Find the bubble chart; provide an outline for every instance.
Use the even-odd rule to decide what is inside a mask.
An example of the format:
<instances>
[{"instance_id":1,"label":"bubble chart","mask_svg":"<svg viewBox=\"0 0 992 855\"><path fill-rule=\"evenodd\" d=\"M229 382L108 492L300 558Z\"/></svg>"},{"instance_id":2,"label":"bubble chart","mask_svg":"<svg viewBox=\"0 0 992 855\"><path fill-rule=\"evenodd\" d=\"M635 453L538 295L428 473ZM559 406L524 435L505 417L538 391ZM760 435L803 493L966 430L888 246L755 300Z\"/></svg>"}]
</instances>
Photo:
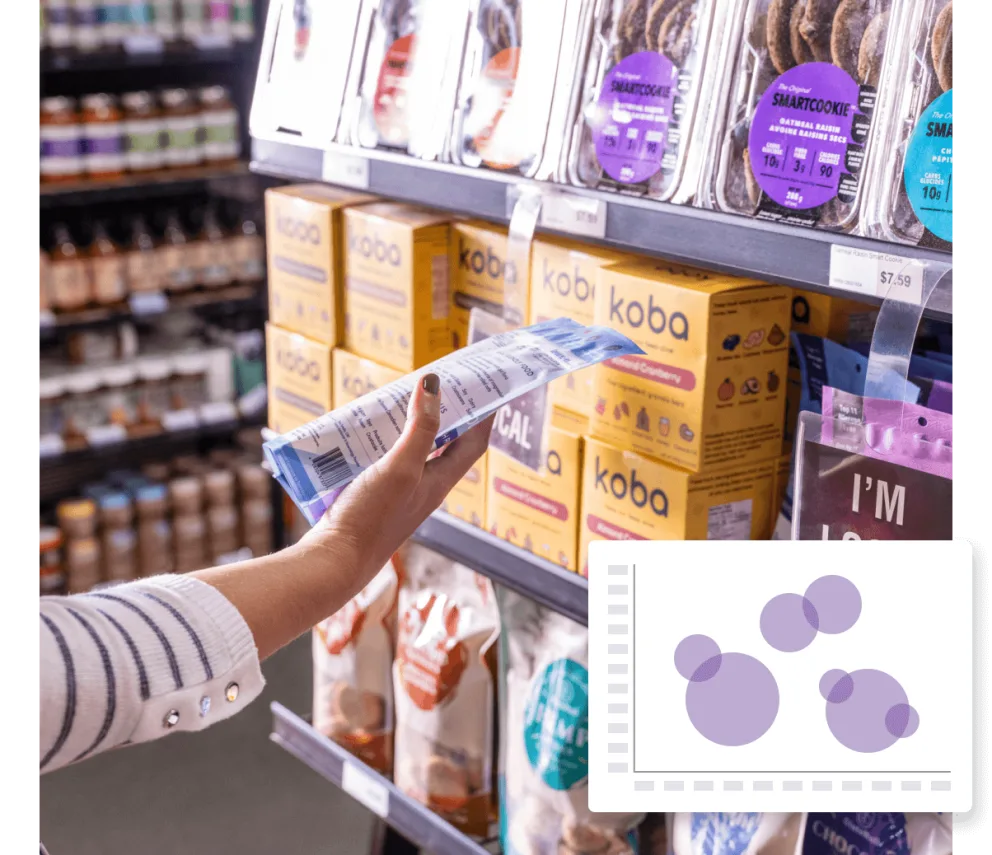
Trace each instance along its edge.
<instances>
[{"instance_id":1,"label":"bubble chart","mask_svg":"<svg viewBox=\"0 0 992 855\"><path fill-rule=\"evenodd\" d=\"M818 631L829 634L840 634L852 628L859 618L862 607L861 595L857 588L850 580L838 575L820 577L808 586L804 596L812 605L819 618Z\"/></svg>"},{"instance_id":2,"label":"bubble chart","mask_svg":"<svg viewBox=\"0 0 992 855\"><path fill-rule=\"evenodd\" d=\"M779 594L770 600L763 609L760 616L760 627L763 637L770 646L782 652L796 652L807 647L815 639L819 625L818 613L812 603L807 598L795 593Z\"/></svg>"},{"instance_id":3,"label":"bubble chart","mask_svg":"<svg viewBox=\"0 0 992 855\"><path fill-rule=\"evenodd\" d=\"M826 700L826 720L831 733L843 745L861 753L874 753L891 747L898 739L911 737L917 730L920 722L918 712L909 703L904 689L898 681L886 672L874 669L861 669L849 673L835 669L824 674L819 685L821 694Z\"/></svg>"}]
</instances>

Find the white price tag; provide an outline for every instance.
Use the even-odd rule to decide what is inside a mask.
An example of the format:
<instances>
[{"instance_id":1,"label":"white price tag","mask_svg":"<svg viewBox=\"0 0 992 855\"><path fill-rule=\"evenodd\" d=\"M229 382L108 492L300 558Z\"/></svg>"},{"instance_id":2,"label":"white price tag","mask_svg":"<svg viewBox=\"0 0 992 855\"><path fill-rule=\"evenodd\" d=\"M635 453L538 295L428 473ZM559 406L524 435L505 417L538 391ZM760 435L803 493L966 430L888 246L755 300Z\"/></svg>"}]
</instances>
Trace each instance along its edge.
<instances>
[{"instance_id":1,"label":"white price tag","mask_svg":"<svg viewBox=\"0 0 992 855\"><path fill-rule=\"evenodd\" d=\"M327 183L359 189L369 189L369 164L366 158L334 151L324 152L322 167L322 180Z\"/></svg>"},{"instance_id":2,"label":"white price tag","mask_svg":"<svg viewBox=\"0 0 992 855\"><path fill-rule=\"evenodd\" d=\"M115 444L126 441L127 437L127 430L121 425L111 424L91 428L86 431L86 439L88 444L93 447L98 447Z\"/></svg>"},{"instance_id":3,"label":"white price tag","mask_svg":"<svg viewBox=\"0 0 992 855\"><path fill-rule=\"evenodd\" d=\"M199 419L195 410L191 409L185 409L181 410L169 411L163 414L162 423L164 429L171 432L175 432L195 429L199 424Z\"/></svg>"},{"instance_id":4,"label":"white price tag","mask_svg":"<svg viewBox=\"0 0 992 855\"><path fill-rule=\"evenodd\" d=\"M129 298L129 304L132 314L137 315L147 315L160 314L166 312L169 307L169 303L167 295L162 292L155 291L153 292L141 292L133 293Z\"/></svg>"},{"instance_id":5,"label":"white price tag","mask_svg":"<svg viewBox=\"0 0 992 855\"><path fill-rule=\"evenodd\" d=\"M39 451L42 458L57 456L62 454L65 449L64 442L61 436L54 434L40 436Z\"/></svg>"},{"instance_id":6,"label":"white price tag","mask_svg":"<svg viewBox=\"0 0 992 855\"><path fill-rule=\"evenodd\" d=\"M221 402L214 402L203 405L200 408L199 414L204 424L215 424L224 422L237 420L238 416L237 408L233 402L227 401Z\"/></svg>"},{"instance_id":7,"label":"white price tag","mask_svg":"<svg viewBox=\"0 0 992 855\"><path fill-rule=\"evenodd\" d=\"M382 819L388 817L389 797L389 791L385 786L359 767L346 761L343 766L342 789Z\"/></svg>"},{"instance_id":8,"label":"white price tag","mask_svg":"<svg viewBox=\"0 0 992 855\"><path fill-rule=\"evenodd\" d=\"M606 228L607 205L605 201L587 197L557 192L552 192L544 195L540 216L541 227L572 234L601 239L605 238Z\"/></svg>"},{"instance_id":9,"label":"white price tag","mask_svg":"<svg viewBox=\"0 0 992 855\"><path fill-rule=\"evenodd\" d=\"M832 245L829 278L831 287L873 297L890 298L918 304L922 301L924 266L922 262L892 254L836 245Z\"/></svg>"},{"instance_id":10,"label":"white price tag","mask_svg":"<svg viewBox=\"0 0 992 855\"><path fill-rule=\"evenodd\" d=\"M131 54L139 54L162 53L164 50L164 40L161 36L153 34L136 34L127 36L123 39L123 47L125 52Z\"/></svg>"},{"instance_id":11,"label":"white price tag","mask_svg":"<svg viewBox=\"0 0 992 855\"><path fill-rule=\"evenodd\" d=\"M195 47L200 50L214 50L229 47L234 43L231 34L215 33L205 33L196 35L193 40Z\"/></svg>"}]
</instances>

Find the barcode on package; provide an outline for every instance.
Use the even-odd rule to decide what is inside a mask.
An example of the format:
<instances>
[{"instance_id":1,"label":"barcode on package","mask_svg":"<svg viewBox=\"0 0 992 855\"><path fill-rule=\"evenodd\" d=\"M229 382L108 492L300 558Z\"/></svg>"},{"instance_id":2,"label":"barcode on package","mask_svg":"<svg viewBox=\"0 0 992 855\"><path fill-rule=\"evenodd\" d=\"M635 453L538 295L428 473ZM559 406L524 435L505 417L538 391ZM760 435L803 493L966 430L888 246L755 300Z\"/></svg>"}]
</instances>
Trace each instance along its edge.
<instances>
[{"instance_id":1,"label":"barcode on package","mask_svg":"<svg viewBox=\"0 0 992 855\"><path fill-rule=\"evenodd\" d=\"M751 532L752 504L751 498L709 507L708 513L707 540L750 540Z\"/></svg>"},{"instance_id":2,"label":"barcode on package","mask_svg":"<svg viewBox=\"0 0 992 855\"><path fill-rule=\"evenodd\" d=\"M340 448L336 447L323 454L315 456L312 461L312 465L319 479L323 489L329 490L345 483L351 478L351 471L343 452Z\"/></svg>"},{"instance_id":3,"label":"barcode on package","mask_svg":"<svg viewBox=\"0 0 992 855\"><path fill-rule=\"evenodd\" d=\"M432 316L435 320L447 317L449 310L449 263L447 255L434 255L431 264L432 288Z\"/></svg>"}]
</instances>

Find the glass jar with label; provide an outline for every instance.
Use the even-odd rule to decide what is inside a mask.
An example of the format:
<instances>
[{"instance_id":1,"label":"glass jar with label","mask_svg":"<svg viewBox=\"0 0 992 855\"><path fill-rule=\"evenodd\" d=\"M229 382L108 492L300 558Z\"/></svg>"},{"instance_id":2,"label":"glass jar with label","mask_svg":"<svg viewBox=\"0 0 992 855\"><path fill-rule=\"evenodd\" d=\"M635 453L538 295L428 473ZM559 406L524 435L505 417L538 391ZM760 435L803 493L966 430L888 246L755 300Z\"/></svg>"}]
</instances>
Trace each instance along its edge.
<instances>
[{"instance_id":1,"label":"glass jar with label","mask_svg":"<svg viewBox=\"0 0 992 855\"><path fill-rule=\"evenodd\" d=\"M104 390L104 408L110 423L129 428L137 422L138 398L138 379L137 370L133 365L121 364L109 367L103 370Z\"/></svg>"},{"instance_id":2,"label":"glass jar with label","mask_svg":"<svg viewBox=\"0 0 992 855\"><path fill-rule=\"evenodd\" d=\"M153 4L148 0L127 0L127 30L129 35L149 35L154 32L154 15Z\"/></svg>"},{"instance_id":3,"label":"glass jar with label","mask_svg":"<svg viewBox=\"0 0 992 855\"><path fill-rule=\"evenodd\" d=\"M86 173L89 177L98 180L116 178L124 174L126 165L124 152L122 115L114 98L104 92L85 96L82 101L82 115L84 146L84 165Z\"/></svg>"},{"instance_id":4,"label":"glass jar with label","mask_svg":"<svg viewBox=\"0 0 992 855\"><path fill-rule=\"evenodd\" d=\"M104 578L109 581L123 582L135 579L138 575L138 548L137 533L131 526L120 528L104 528L102 540L104 564Z\"/></svg>"},{"instance_id":5,"label":"glass jar with label","mask_svg":"<svg viewBox=\"0 0 992 855\"><path fill-rule=\"evenodd\" d=\"M254 19L254 0L234 0L233 4L231 29L233 38L238 41L251 41L254 37L255 30Z\"/></svg>"},{"instance_id":6,"label":"glass jar with label","mask_svg":"<svg viewBox=\"0 0 992 855\"><path fill-rule=\"evenodd\" d=\"M164 514L150 518L142 518L137 527L138 547L138 568L140 576L145 577L173 572L173 535L171 523Z\"/></svg>"},{"instance_id":7,"label":"glass jar with label","mask_svg":"<svg viewBox=\"0 0 992 855\"><path fill-rule=\"evenodd\" d=\"M65 387L62 377L42 377L39 384L40 408L40 436L62 436L64 427L64 417Z\"/></svg>"},{"instance_id":8,"label":"glass jar with label","mask_svg":"<svg viewBox=\"0 0 992 855\"><path fill-rule=\"evenodd\" d=\"M65 423L64 433L66 444L77 447L84 444L89 430L106 424L107 420L100 394L101 385L99 375L87 371L69 375L65 379L66 396L64 409Z\"/></svg>"},{"instance_id":9,"label":"glass jar with label","mask_svg":"<svg viewBox=\"0 0 992 855\"><path fill-rule=\"evenodd\" d=\"M51 183L79 180L83 173L83 129L76 111L76 102L66 97L49 97L41 100L40 111L40 173L42 182Z\"/></svg>"},{"instance_id":10,"label":"glass jar with label","mask_svg":"<svg viewBox=\"0 0 992 855\"><path fill-rule=\"evenodd\" d=\"M272 532L272 502L265 500L250 500L242 503L242 513L243 541L255 557L265 555L271 552L273 547Z\"/></svg>"},{"instance_id":11,"label":"glass jar with label","mask_svg":"<svg viewBox=\"0 0 992 855\"><path fill-rule=\"evenodd\" d=\"M40 596L59 595L65 593L65 575L62 558L63 536L58 528L50 526L42 526L40 530Z\"/></svg>"},{"instance_id":12,"label":"glass jar with label","mask_svg":"<svg viewBox=\"0 0 992 855\"><path fill-rule=\"evenodd\" d=\"M178 21L176 4L175 0L152 0L152 9L154 32L167 43L175 41L178 37Z\"/></svg>"},{"instance_id":13,"label":"glass jar with label","mask_svg":"<svg viewBox=\"0 0 992 855\"><path fill-rule=\"evenodd\" d=\"M204 35L207 18L207 0L181 0L182 21L181 26L181 36L188 41L195 41Z\"/></svg>"},{"instance_id":14,"label":"glass jar with label","mask_svg":"<svg viewBox=\"0 0 992 855\"><path fill-rule=\"evenodd\" d=\"M127 257L127 278L130 291L136 293L161 291L163 286L155 240L144 217L138 214L131 222L131 236Z\"/></svg>"},{"instance_id":15,"label":"glass jar with label","mask_svg":"<svg viewBox=\"0 0 992 855\"><path fill-rule=\"evenodd\" d=\"M199 513L189 515L177 514L173 520L174 539L175 549L175 573L185 573L200 569L208 564L206 545L206 522L204 517Z\"/></svg>"},{"instance_id":16,"label":"glass jar with label","mask_svg":"<svg viewBox=\"0 0 992 855\"><path fill-rule=\"evenodd\" d=\"M45 40L48 47L56 51L60 51L70 47L73 41L72 24L72 16L70 0L47 0L44 5L45 29Z\"/></svg>"},{"instance_id":17,"label":"glass jar with label","mask_svg":"<svg viewBox=\"0 0 992 855\"><path fill-rule=\"evenodd\" d=\"M138 367L138 422L145 427L160 426L163 416L170 408L170 381L172 370L168 360L160 358L142 361Z\"/></svg>"},{"instance_id":18,"label":"glass jar with label","mask_svg":"<svg viewBox=\"0 0 992 855\"><path fill-rule=\"evenodd\" d=\"M200 91L201 119L204 130L204 158L206 162L215 164L234 162L239 158L241 150L240 137L239 115L226 87L216 85L204 88Z\"/></svg>"},{"instance_id":19,"label":"glass jar with label","mask_svg":"<svg viewBox=\"0 0 992 855\"><path fill-rule=\"evenodd\" d=\"M98 501L99 517L100 525L104 528L115 528L130 527L133 521L134 513L133 505L129 494L121 490L109 490L101 495Z\"/></svg>"},{"instance_id":20,"label":"glass jar with label","mask_svg":"<svg viewBox=\"0 0 992 855\"><path fill-rule=\"evenodd\" d=\"M92 536L96 533L97 517L97 508L95 502L89 499L69 499L59 502L56 508L56 515L59 527L64 536L69 539L83 538Z\"/></svg>"},{"instance_id":21,"label":"glass jar with label","mask_svg":"<svg viewBox=\"0 0 992 855\"><path fill-rule=\"evenodd\" d=\"M100 4L100 38L104 47L114 47L119 46L128 32L128 0L104 0Z\"/></svg>"},{"instance_id":22,"label":"glass jar with label","mask_svg":"<svg viewBox=\"0 0 992 855\"><path fill-rule=\"evenodd\" d=\"M242 218L233 235L229 238L232 266L232 278L240 282L253 283L261 281L265 276L266 263L264 239L260 233L256 220L250 215Z\"/></svg>"},{"instance_id":23,"label":"glass jar with label","mask_svg":"<svg viewBox=\"0 0 992 855\"><path fill-rule=\"evenodd\" d=\"M193 259L194 254L183 229L181 220L175 211L169 213L161 244L158 251L160 259L160 272L167 290L171 292L184 292L198 284Z\"/></svg>"},{"instance_id":24,"label":"glass jar with label","mask_svg":"<svg viewBox=\"0 0 992 855\"><path fill-rule=\"evenodd\" d=\"M101 4L98 0L72 0L71 19L72 45L81 52L90 52L99 49L102 43L101 36L100 8Z\"/></svg>"},{"instance_id":25,"label":"glass jar with label","mask_svg":"<svg viewBox=\"0 0 992 855\"><path fill-rule=\"evenodd\" d=\"M220 505L207 509L207 521L210 545L210 555L216 560L220 557L236 551L241 547L239 519L237 510L232 505Z\"/></svg>"},{"instance_id":26,"label":"glass jar with label","mask_svg":"<svg viewBox=\"0 0 992 855\"><path fill-rule=\"evenodd\" d=\"M164 164L164 154L162 148L162 136L164 129L164 121L153 96L147 91L128 92L122 96L121 101L124 111L124 144L127 169L132 172L146 172L162 168Z\"/></svg>"},{"instance_id":27,"label":"glass jar with label","mask_svg":"<svg viewBox=\"0 0 992 855\"><path fill-rule=\"evenodd\" d=\"M203 224L198 240L190 246L195 253L193 264L196 270L197 281L204 286L210 288L220 288L230 285L232 281L232 273L229 246L226 234L220 223L216 210L211 206L204 211Z\"/></svg>"},{"instance_id":28,"label":"glass jar with label","mask_svg":"<svg viewBox=\"0 0 992 855\"><path fill-rule=\"evenodd\" d=\"M241 466L238 470L238 481L242 498L245 502L254 500L269 501L271 487L273 480L268 472L260 465L256 463L249 463Z\"/></svg>"},{"instance_id":29,"label":"glass jar with label","mask_svg":"<svg viewBox=\"0 0 992 855\"><path fill-rule=\"evenodd\" d=\"M65 561L68 591L70 594L87 592L95 585L102 581L102 567L100 545L98 540L94 537L69 538L65 546Z\"/></svg>"},{"instance_id":30,"label":"glass jar with label","mask_svg":"<svg viewBox=\"0 0 992 855\"><path fill-rule=\"evenodd\" d=\"M199 108L190 94L186 89L179 88L164 90L160 96L164 110L165 137L167 141L164 157L166 165L172 167L188 167L202 163L203 153L200 141L201 116Z\"/></svg>"},{"instance_id":31,"label":"glass jar with label","mask_svg":"<svg viewBox=\"0 0 992 855\"><path fill-rule=\"evenodd\" d=\"M126 263L125 257L111 237L104 222L99 221L94 225L93 238L89 250L90 268L93 296L96 302L106 306L119 303L126 299L128 293Z\"/></svg>"},{"instance_id":32,"label":"glass jar with label","mask_svg":"<svg viewBox=\"0 0 992 855\"><path fill-rule=\"evenodd\" d=\"M66 225L59 223L54 228L54 245L52 250L50 268L51 302L54 310L73 311L86 307L91 299L91 289L89 273L82 251L76 246Z\"/></svg>"},{"instance_id":33,"label":"glass jar with label","mask_svg":"<svg viewBox=\"0 0 992 855\"><path fill-rule=\"evenodd\" d=\"M208 401L207 386L207 371L210 357L202 353L189 353L176 356L173 361L173 372L171 384L171 397L172 409L176 410L197 409Z\"/></svg>"},{"instance_id":34,"label":"glass jar with label","mask_svg":"<svg viewBox=\"0 0 992 855\"><path fill-rule=\"evenodd\" d=\"M206 32L216 40L229 40L232 35L232 0L210 0L206 5Z\"/></svg>"},{"instance_id":35,"label":"glass jar with label","mask_svg":"<svg viewBox=\"0 0 992 855\"><path fill-rule=\"evenodd\" d=\"M236 491L235 475L230 469L216 469L205 474L203 480L207 503L209 507L234 506Z\"/></svg>"},{"instance_id":36,"label":"glass jar with label","mask_svg":"<svg viewBox=\"0 0 992 855\"><path fill-rule=\"evenodd\" d=\"M165 518L169 511L169 501L166 485L159 483L142 485L135 493L135 504L139 522L147 522ZM168 470L166 466L164 477L168 477ZM153 464L157 466L164 466L164 464Z\"/></svg>"}]
</instances>

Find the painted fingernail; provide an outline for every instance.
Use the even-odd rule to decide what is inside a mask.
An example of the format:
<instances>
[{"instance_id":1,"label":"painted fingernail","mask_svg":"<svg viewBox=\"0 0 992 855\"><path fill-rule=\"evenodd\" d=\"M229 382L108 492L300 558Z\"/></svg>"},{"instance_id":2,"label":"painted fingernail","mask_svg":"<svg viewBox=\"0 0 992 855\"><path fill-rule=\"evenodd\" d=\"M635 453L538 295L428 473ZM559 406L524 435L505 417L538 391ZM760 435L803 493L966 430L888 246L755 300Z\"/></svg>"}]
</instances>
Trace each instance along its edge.
<instances>
[{"instance_id":1,"label":"painted fingernail","mask_svg":"<svg viewBox=\"0 0 992 855\"><path fill-rule=\"evenodd\" d=\"M437 396L439 389L439 379L438 375L432 373L424 376L422 383L424 391L433 396Z\"/></svg>"}]
</instances>

